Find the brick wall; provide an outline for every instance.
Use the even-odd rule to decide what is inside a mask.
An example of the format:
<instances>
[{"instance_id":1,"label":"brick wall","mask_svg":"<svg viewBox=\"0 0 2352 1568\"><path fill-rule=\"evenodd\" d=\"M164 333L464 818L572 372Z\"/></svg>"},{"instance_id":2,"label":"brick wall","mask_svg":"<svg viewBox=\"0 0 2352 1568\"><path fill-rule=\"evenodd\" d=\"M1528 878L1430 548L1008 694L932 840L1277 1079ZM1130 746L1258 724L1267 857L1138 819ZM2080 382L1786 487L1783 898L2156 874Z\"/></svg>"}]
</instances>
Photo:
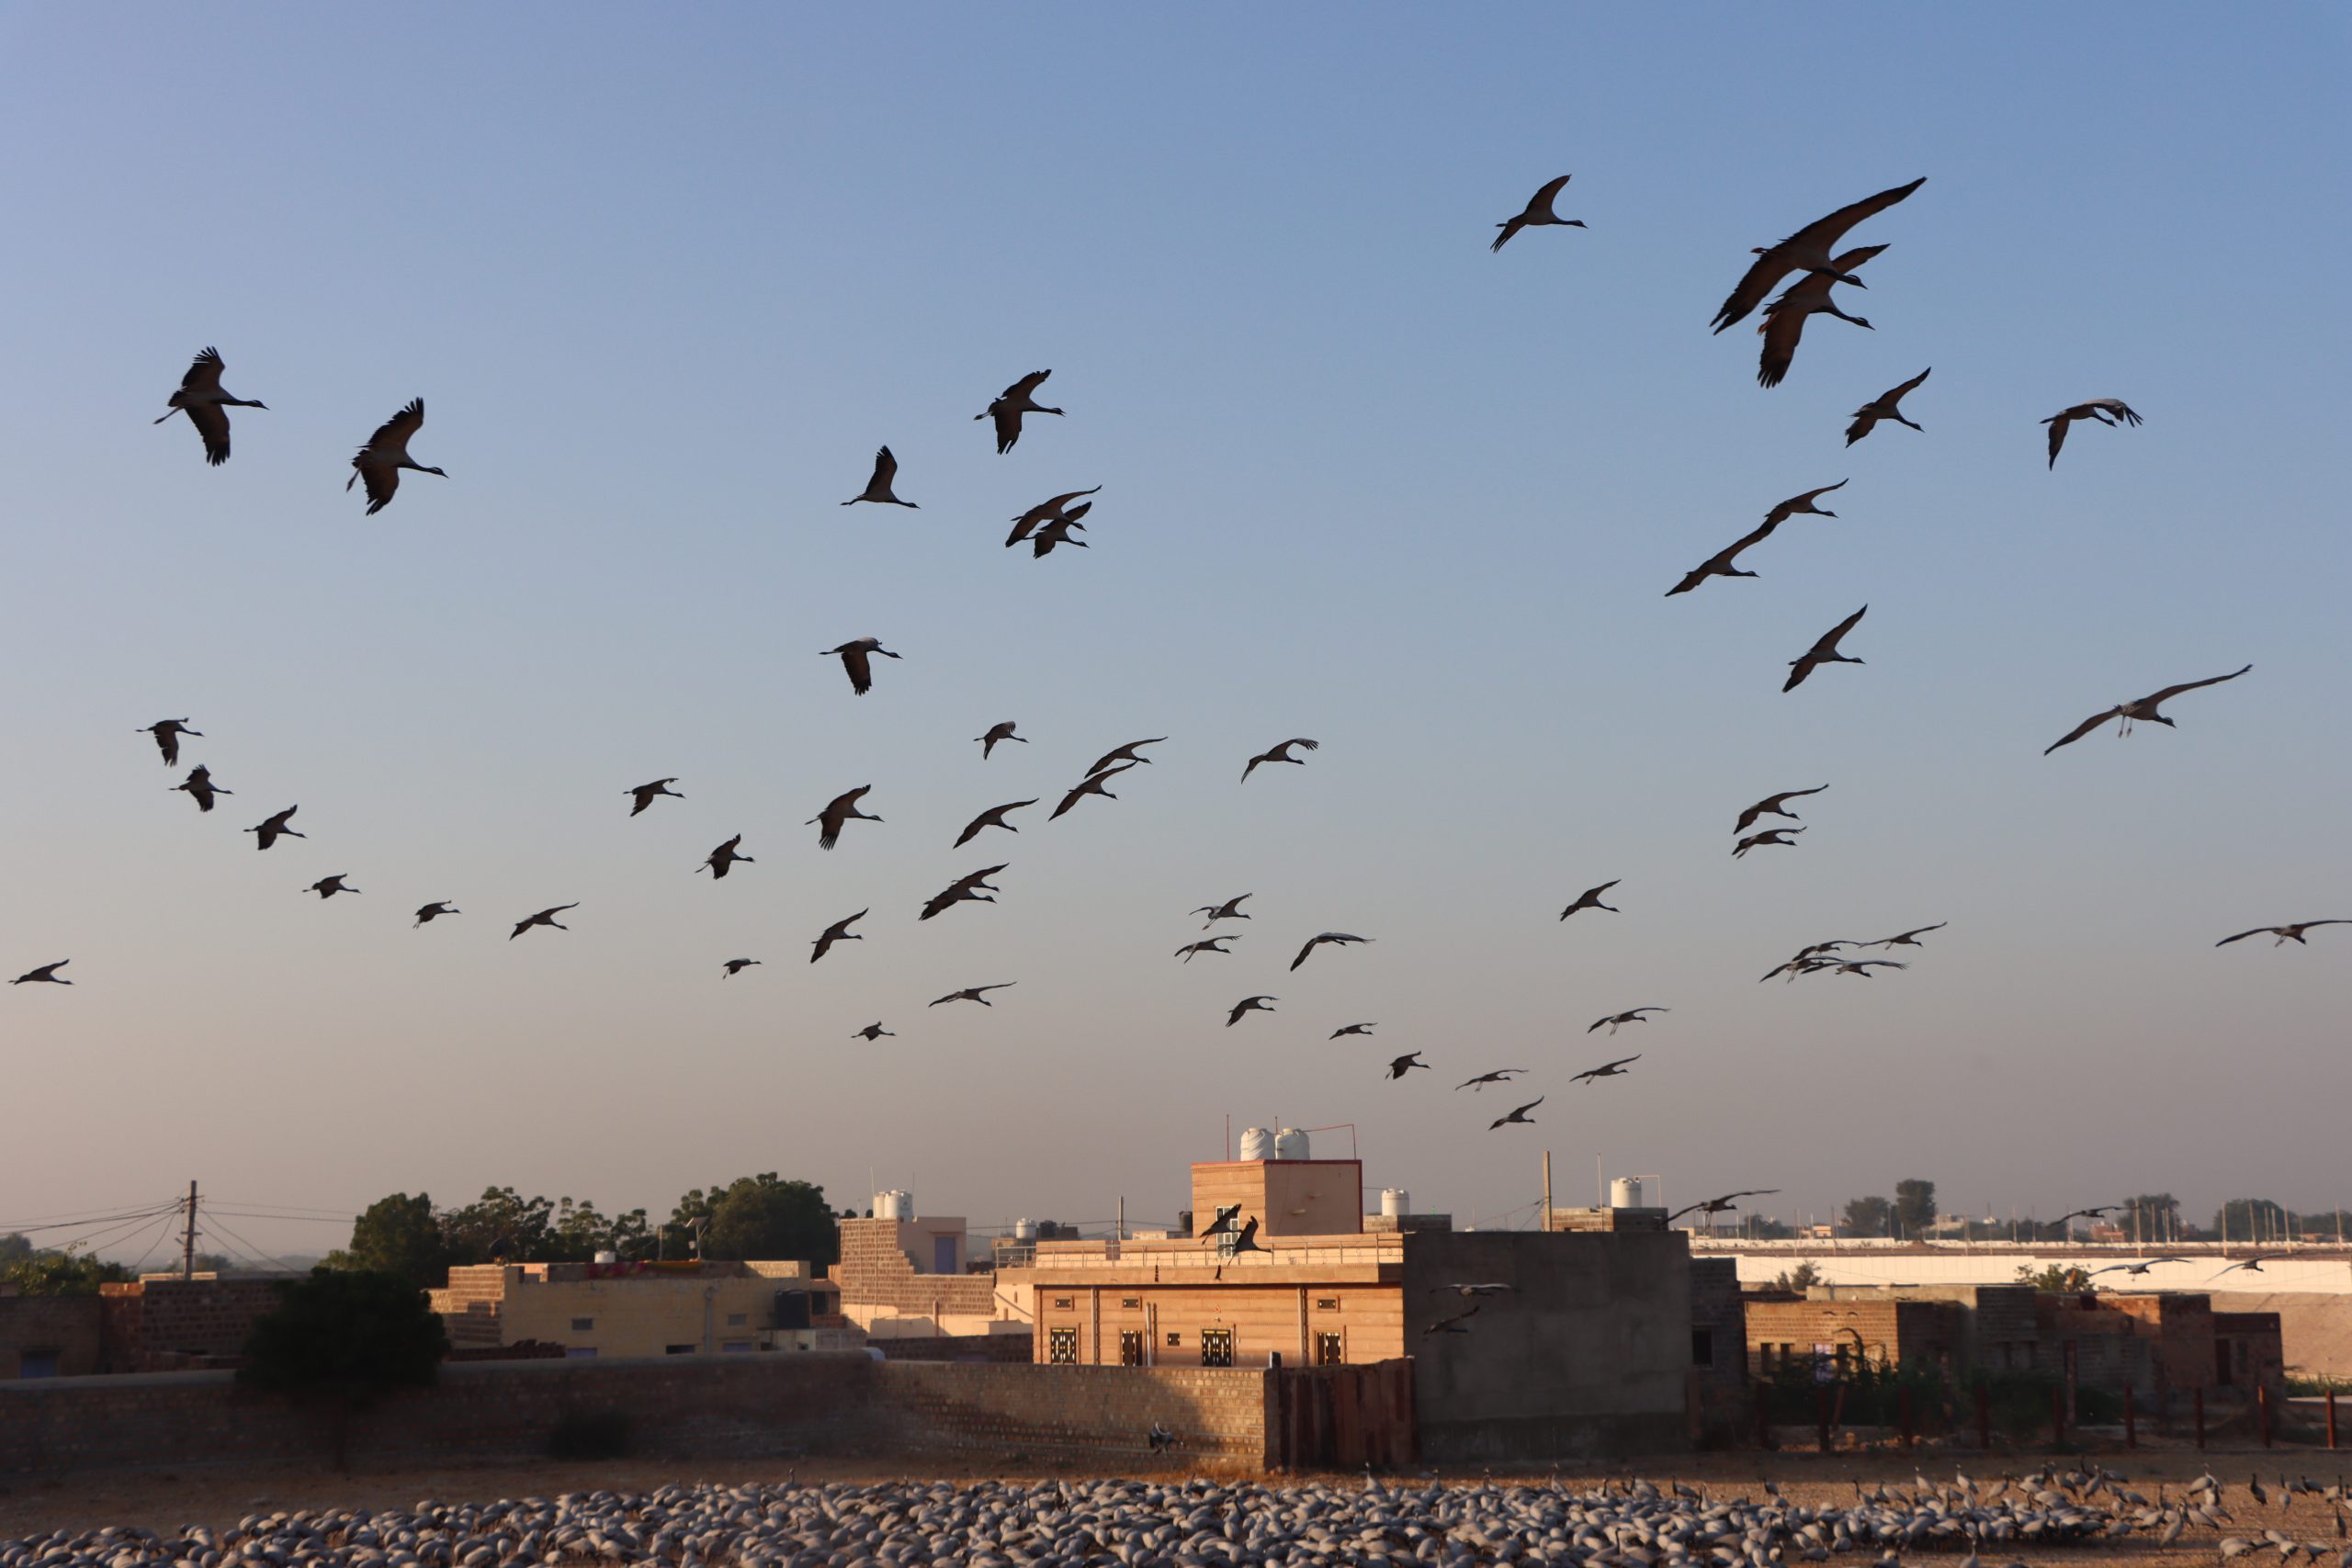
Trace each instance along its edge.
<instances>
[{"instance_id":1,"label":"brick wall","mask_svg":"<svg viewBox=\"0 0 2352 1568\"><path fill-rule=\"evenodd\" d=\"M891 1360L972 1361L1026 1365L1033 1360L1034 1342L1030 1333L1003 1334L897 1337L867 1341Z\"/></svg>"},{"instance_id":2,"label":"brick wall","mask_svg":"<svg viewBox=\"0 0 2352 1568\"><path fill-rule=\"evenodd\" d=\"M1269 1374L1259 1370L1069 1366L1002 1367L910 1361L875 1363L898 1441L909 1450L1143 1458L1149 1455L1148 1435L1155 1421L1177 1434L1176 1463L1227 1462L1257 1470L1267 1464Z\"/></svg>"},{"instance_id":3,"label":"brick wall","mask_svg":"<svg viewBox=\"0 0 2352 1568\"><path fill-rule=\"evenodd\" d=\"M102 1348L101 1303L99 1297L85 1296L0 1296L0 1380L15 1380L22 1376L27 1354L56 1359L52 1376L79 1376L100 1371Z\"/></svg>"},{"instance_id":4,"label":"brick wall","mask_svg":"<svg viewBox=\"0 0 2352 1568\"><path fill-rule=\"evenodd\" d=\"M839 1222L841 1260L831 1269L831 1278L839 1284L843 1306L877 1305L919 1314L993 1316L997 1309L994 1275L956 1275L919 1273L899 1244L898 1221L849 1219Z\"/></svg>"},{"instance_id":5,"label":"brick wall","mask_svg":"<svg viewBox=\"0 0 2352 1568\"><path fill-rule=\"evenodd\" d=\"M127 1372L165 1370L204 1359L232 1359L239 1356L255 1321L278 1306L276 1282L267 1279L156 1279L101 1285L107 1370Z\"/></svg>"}]
</instances>

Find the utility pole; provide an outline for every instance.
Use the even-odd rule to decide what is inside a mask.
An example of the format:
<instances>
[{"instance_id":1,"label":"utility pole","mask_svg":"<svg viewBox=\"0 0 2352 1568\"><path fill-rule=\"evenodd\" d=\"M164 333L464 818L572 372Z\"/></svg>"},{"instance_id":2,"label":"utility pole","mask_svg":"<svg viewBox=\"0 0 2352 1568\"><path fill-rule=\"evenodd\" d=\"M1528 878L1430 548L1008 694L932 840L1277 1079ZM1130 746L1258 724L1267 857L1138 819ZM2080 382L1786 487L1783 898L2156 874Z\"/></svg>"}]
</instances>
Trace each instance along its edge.
<instances>
[{"instance_id":1,"label":"utility pole","mask_svg":"<svg viewBox=\"0 0 2352 1568\"><path fill-rule=\"evenodd\" d=\"M698 1263L703 1258L703 1234L707 1222L706 1218L698 1216L690 1222L694 1238L694 1257Z\"/></svg>"},{"instance_id":2,"label":"utility pole","mask_svg":"<svg viewBox=\"0 0 2352 1568\"><path fill-rule=\"evenodd\" d=\"M1543 1156L1543 1229L1547 1235L1552 1231L1553 1194L1551 1152L1547 1148Z\"/></svg>"},{"instance_id":3,"label":"utility pole","mask_svg":"<svg viewBox=\"0 0 2352 1568\"><path fill-rule=\"evenodd\" d=\"M183 1280L192 1280L193 1269L193 1244L195 1239L198 1201L198 1182L191 1179L187 1204L183 1243Z\"/></svg>"}]
</instances>

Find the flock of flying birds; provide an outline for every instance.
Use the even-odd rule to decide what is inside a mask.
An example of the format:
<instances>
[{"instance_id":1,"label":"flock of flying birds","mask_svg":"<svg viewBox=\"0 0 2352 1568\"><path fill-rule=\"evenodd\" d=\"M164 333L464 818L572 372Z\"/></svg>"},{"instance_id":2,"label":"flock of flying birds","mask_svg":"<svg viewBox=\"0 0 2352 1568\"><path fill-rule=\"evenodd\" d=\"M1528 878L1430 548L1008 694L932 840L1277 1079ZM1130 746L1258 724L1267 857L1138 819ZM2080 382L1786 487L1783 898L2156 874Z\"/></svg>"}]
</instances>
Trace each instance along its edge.
<instances>
[{"instance_id":1,"label":"flock of flying birds","mask_svg":"<svg viewBox=\"0 0 2352 1568\"><path fill-rule=\"evenodd\" d=\"M1762 247L1713 319L1716 333L1761 310L1758 384L1777 387L1791 370L1808 319L1826 315L1871 331L1869 321L1840 309L1836 288L1864 288L1857 271L1887 247L1838 248L1850 230L1913 196L1924 179L1876 193ZM230 408L266 408L223 389L223 358L209 346L195 357L157 424L183 412L198 433L208 464L223 465L231 456ZM416 463L408 451L425 416L421 397L383 423L352 457L346 489L363 483L370 516L395 500L403 470L447 477L443 469ZM1686 573L1666 595L1690 593L1713 578L1756 578L1737 561L1793 517L1838 515L1819 502L1847 485L1843 479L1774 504L1759 525ZM1834 940L1810 944L1762 978L1830 973L1871 977L1875 969L1906 967L1901 960L1840 955L1840 950L1914 948L1942 922L1869 942ZM1077 539L1101 486L1060 493L1018 514L1005 546L1028 543L1038 558ZM1792 847L1805 829L1788 803L1826 791L1827 784L1771 794L1737 815L1734 858L1768 847ZM2114 720L2120 736L2141 722L2174 726L2159 705L2188 692L2238 679L2251 669L2173 685L2091 715L2047 748L2053 752ZM1050 370L1022 376L974 418L990 423L1000 456L1018 445L1027 415L1063 415L1035 399ZM1120 745L1096 760L1047 816L1057 819L1091 795L1117 800L1108 784L1151 761L1141 750L1168 739L1158 736ZM2097 398L2073 404L2046 419L2048 463L2053 466L2073 425L2138 426L2142 417L2120 399ZM1841 648L1867 613L1867 604L1836 625L1790 664L1781 691L1792 692L1825 665L1864 662ZM1925 370L1860 405L1845 433L1849 447L1888 421L1920 431L1901 406L1930 376ZM1570 175L1543 185L1521 212L1496 226L1495 253L1528 228L1586 226L1558 215L1555 204ZM1176 949L1179 960L1229 953L1237 936L1215 932L1222 922L1250 919L1244 894L1197 908L1211 934ZM993 902L1001 863L961 876L924 904L918 919L928 920L964 902ZM841 662L854 696L873 690L876 658L901 658L869 636L821 651ZM851 822L882 822L861 807L871 784L839 794L808 821L830 851ZM885 445L861 493L842 502L917 507L898 494L899 462ZM1038 796L987 807L955 839L958 849L989 829L1018 833L1009 815L1042 804ZM1261 766L1304 765L1318 741L1296 736L1248 759L1239 776L1245 784ZM177 767L182 739L203 737L185 716L147 725L166 766ZM739 864L755 864L738 833L718 845L697 867L721 881ZM199 763L175 787L209 814L227 790ZM288 805L248 829L265 852L282 837L307 837L290 824L300 807ZM812 941L812 964L841 942L865 940L851 928L872 913L870 908L831 923ZM2307 930L2352 920L2328 919L2256 929L2222 939L2221 946L2262 933L2302 944ZM628 789L634 818L662 797L682 798L673 775ZM1308 939L1289 965L1295 972L1322 946L1342 949L1372 939L1326 931ZM556 917L580 906L567 902L515 920L509 942L537 927L568 930ZM1616 1031L1669 1010L1655 1006L1628 1009L1596 1021L1586 1032ZM961 987L927 1005L980 1004L1013 982ZM1008 719L975 737L986 761L1000 744L1029 744ZM1227 1029L1253 1012L1273 1012L1277 996L1252 993L1227 1010ZM1559 916L1616 908L1600 901L1617 880L1584 891ZM1506 1066L1468 1077L1456 1089L1510 1084L1530 1069ZM1571 1084L1624 1076L1639 1054L1574 1074ZM325 899L363 891L339 873L302 888ZM1385 1072L1391 1082L1429 1066L1417 1051L1391 1058ZM1491 1122L1490 1130L1532 1123L1541 1095ZM463 912L446 898L414 910L417 928ZM65 984L62 960L35 968L13 981ZM1374 1022L1348 1022L1329 1037L1372 1036ZM762 961L740 956L720 964L729 979ZM876 1021L852 1036L868 1042L895 1035ZM1693 1207L1718 1213L1744 1193ZM1750 830L1765 816L1799 824Z\"/></svg>"}]
</instances>

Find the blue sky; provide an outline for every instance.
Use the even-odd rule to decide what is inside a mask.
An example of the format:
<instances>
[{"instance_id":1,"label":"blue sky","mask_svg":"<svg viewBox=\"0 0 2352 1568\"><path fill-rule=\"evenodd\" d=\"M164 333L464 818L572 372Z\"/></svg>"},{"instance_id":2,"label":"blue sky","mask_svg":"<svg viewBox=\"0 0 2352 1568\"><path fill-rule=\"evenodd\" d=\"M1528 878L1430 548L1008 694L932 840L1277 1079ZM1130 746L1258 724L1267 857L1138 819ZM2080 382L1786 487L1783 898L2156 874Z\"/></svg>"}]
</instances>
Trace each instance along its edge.
<instances>
[{"instance_id":1,"label":"blue sky","mask_svg":"<svg viewBox=\"0 0 2352 1568\"><path fill-rule=\"evenodd\" d=\"M76 987L9 990L0 1222L165 1195L192 1175L229 1199L345 1209L398 1188L457 1201L494 1182L662 1210L683 1188L773 1168L862 1205L871 1180L978 1220L1170 1216L1225 1123L1354 1124L1368 1179L1465 1217L1532 1200L1539 1161L1666 1174L1669 1199L1775 1185L1786 1218L1924 1175L1954 1208L2056 1212L2143 1190L2335 1204L2350 939L2211 947L2247 925L2352 913L2352 855L2338 822L2352 747L2330 713L2351 645L2341 501L2346 22L2332 8L1917 11L1579 8L467 8L373 15L262 5L227 15L0 12L6 252L10 811L0 943L13 972L71 954ZM1877 330L1817 321L1784 386L1756 388L1752 333L1705 330L1749 250L1860 196L1925 175L1927 186L1855 236L1891 246L1844 301ZM1907 973L1757 986L1798 944L1943 920ZM232 463L209 470L186 423L147 424L207 343L243 397ZM423 476L375 519L342 486L350 450L415 395ZM1781 497L1845 478L1835 519L1798 519L1750 556L1761 578L1660 595ZM2180 702L2177 728L2039 752L2088 712L2252 661L2248 679ZM1050 493L1099 483L1086 551L1002 550L1006 519ZM1732 817L1760 795L1825 783L1797 849L1729 859ZM186 713L230 801L200 818L135 728ZM1046 418L1003 457L971 415L1023 371L1052 367ZM1492 1108L1446 1086L1498 1066L1529 1066L1540 1128L1487 1134ZM1154 734L1159 760L1049 826L1044 814L1099 752ZM1255 892L1235 956L1175 964L1193 906ZM1571 1089L1566 1075L1619 1051L1587 1022L1656 1003L1632 1077ZM2082 429L2045 472L2041 417L2105 394L2132 401L2143 429ZM1532 231L1489 255L1493 226L1556 173L1586 230ZM1864 602L1847 666L1781 695L1785 661ZM817 650L869 633L903 654L862 700ZM1843 446L1850 410L1928 365L1902 428ZM887 441L919 511L842 506ZM1003 859L1002 901L913 919L933 891ZM876 813L826 855L802 821L865 783ZM1036 795L1020 836L946 847L983 806ZM1248 755L1292 734L1324 741L1307 765L1235 783ZM238 830L292 803L312 836L258 856ZM733 832L759 861L715 888L691 868ZM624 787L673 773L688 797L628 820ZM1615 877L1623 915L1554 918L1577 890ZM866 941L805 962L824 924L867 906ZM572 931L504 941L512 920L575 899ZM968 738L1006 717L1034 740L983 763ZM994 1010L922 1005L958 986L1008 980ZM258 1245L311 1250L334 1230L255 1224ZM1322 929L1378 940L1283 967ZM1438 1070L1391 1087L1376 1064L1418 1048ZM296 890L339 871L366 893L323 905ZM1281 1010L1227 1031L1225 1009L1257 991ZM415 932L406 911L440 897L467 913Z\"/></svg>"}]
</instances>

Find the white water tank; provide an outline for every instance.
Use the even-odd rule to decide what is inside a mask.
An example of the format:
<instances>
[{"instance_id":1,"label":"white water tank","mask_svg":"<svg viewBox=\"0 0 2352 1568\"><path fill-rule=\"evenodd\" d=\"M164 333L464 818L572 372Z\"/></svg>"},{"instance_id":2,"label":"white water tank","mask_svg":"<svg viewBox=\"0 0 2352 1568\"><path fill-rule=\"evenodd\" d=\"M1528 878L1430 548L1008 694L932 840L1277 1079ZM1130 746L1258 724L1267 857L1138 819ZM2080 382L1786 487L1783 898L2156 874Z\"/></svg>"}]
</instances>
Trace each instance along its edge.
<instances>
[{"instance_id":1,"label":"white water tank","mask_svg":"<svg viewBox=\"0 0 2352 1568\"><path fill-rule=\"evenodd\" d=\"M1380 1195L1380 1213L1384 1217L1398 1218L1411 1213L1409 1192L1406 1190L1392 1188L1384 1188Z\"/></svg>"},{"instance_id":2,"label":"white water tank","mask_svg":"<svg viewBox=\"0 0 2352 1568\"><path fill-rule=\"evenodd\" d=\"M618 1260L616 1252L609 1249L596 1251L594 1256L594 1262L598 1265L615 1265Z\"/></svg>"},{"instance_id":3,"label":"white water tank","mask_svg":"<svg viewBox=\"0 0 2352 1568\"><path fill-rule=\"evenodd\" d=\"M1306 1132L1291 1128L1283 1128L1273 1137L1273 1157L1282 1160L1306 1160L1310 1158L1308 1135Z\"/></svg>"},{"instance_id":4,"label":"white water tank","mask_svg":"<svg viewBox=\"0 0 2352 1568\"><path fill-rule=\"evenodd\" d=\"M1023 1217L1015 1220L1012 1233L1015 1242L1034 1242L1037 1236L1037 1226L1034 1220Z\"/></svg>"},{"instance_id":5,"label":"white water tank","mask_svg":"<svg viewBox=\"0 0 2352 1568\"><path fill-rule=\"evenodd\" d=\"M878 1219L910 1220L917 1216L910 1192L900 1190L892 1190L875 1194L873 1207L874 1216Z\"/></svg>"},{"instance_id":6,"label":"white water tank","mask_svg":"<svg viewBox=\"0 0 2352 1568\"><path fill-rule=\"evenodd\" d=\"M1239 1159L1246 1161L1262 1161L1278 1157L1275 1149L1275 1135L1271 1130L1261 1127L1247 1127L1242 1132L1239 1146Z\"/></svg>"},{"instance_id":7,"label":"white water tank","mask_svg":"<svg viewBox=\"0 0 2352 1568\"><path fill-rule=\"evenodd\" d=\"M1610 1206L1613 1208L1639 1208L1643 1206L1643 1187L1640 1179L1633 1178L1612 1179L1610 1184Z\"/></svg>"}]
</instances>

